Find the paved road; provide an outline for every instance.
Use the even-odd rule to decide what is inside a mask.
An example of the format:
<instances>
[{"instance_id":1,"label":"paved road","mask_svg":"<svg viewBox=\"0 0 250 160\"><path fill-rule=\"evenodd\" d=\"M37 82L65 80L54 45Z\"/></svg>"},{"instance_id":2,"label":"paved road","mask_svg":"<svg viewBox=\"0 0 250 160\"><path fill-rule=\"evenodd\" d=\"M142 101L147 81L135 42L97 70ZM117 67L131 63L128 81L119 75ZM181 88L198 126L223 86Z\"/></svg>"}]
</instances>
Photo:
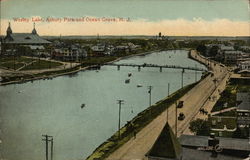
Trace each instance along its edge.
<instances>
[{"instance_id":1,"label":"paved road","mask_svg":"<svg viewBox=\"0 0 250 160\"><path fill-rule=\"evenodd\" d=\"M138 160L147 159L145 155L153 145L156 139L160 133L167 119L174 132L175 132L175 116L176 112L175 105L171 105L169 109L165 111L144 128L137 134L136 139L131 139L107 158L109 160ZM208 99L213 93L217 91L221 84L222 79L227 78L229 74L226 68L221 67L219 64L214 65L214 62L211 62L210 65L214 75L214 77L208 76L180 99L184 101L184 108L178 109L177 114L182 112L186 115L185 120L181 121L178 121L177 128L178 132L177 133L178 136L182 134L188 127L191 120L199 113L199 109L204 106ZM200 61L207 63L208 61L204 57L199 56L194 50L191 53L192 56ZM214 79L218 79L215 83Z\"/></svg>"}]
</instances>

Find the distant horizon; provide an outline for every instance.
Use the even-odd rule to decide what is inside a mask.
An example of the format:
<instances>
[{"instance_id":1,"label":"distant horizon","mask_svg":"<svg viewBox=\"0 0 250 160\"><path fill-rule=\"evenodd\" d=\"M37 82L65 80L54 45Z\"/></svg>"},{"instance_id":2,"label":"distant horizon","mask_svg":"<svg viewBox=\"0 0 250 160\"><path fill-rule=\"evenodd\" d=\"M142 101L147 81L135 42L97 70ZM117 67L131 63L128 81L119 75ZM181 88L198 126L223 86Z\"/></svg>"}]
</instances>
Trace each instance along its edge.
<instances>
[{"instance_id":1,"label":"distant horizon","mask_svg":"<svg viewBox=\"0 0 250 160\"><path fill-rule=\"evenodd\" d=\"M35 21L38 34L44 36L59 36L60 34L66 36L74 35L78 36L85 35L148 35L157 35L160 31L163 35L176 36L250 36L250 15L249 13L250 9L249 0L218 0L214 1L206 0L138 0L77 0L73 1L65 0L5 0L1 2L1 26L0 35L5 34L10 21L13 33L23 32L28 33L33 29L33 24Z\"/></svg>"},{"instance_id":2,"label":"distant horizon","mask_svg":"<svg viewBox=\"0 0 250 160\"><path fill-rule=\"evenodd\" d=\"M99 37L97 36L102 37L158 37L158 34L152 35L108 35L110 34L102 35L41 35L38 33L39 36L44 37ZM243 36L245 35L239 36L228 36L214 35L208 36L210 35L194 35L196 36L188 35L161 35L164 37L229 37L227 38L232 37L246 37L250 38L250 35L249 35ZM18 33L32 33L30 32L15 32ZM0 36L0 37L4 37L7 35L5 34L1 35Z\"/></svg>"}]
</instances>

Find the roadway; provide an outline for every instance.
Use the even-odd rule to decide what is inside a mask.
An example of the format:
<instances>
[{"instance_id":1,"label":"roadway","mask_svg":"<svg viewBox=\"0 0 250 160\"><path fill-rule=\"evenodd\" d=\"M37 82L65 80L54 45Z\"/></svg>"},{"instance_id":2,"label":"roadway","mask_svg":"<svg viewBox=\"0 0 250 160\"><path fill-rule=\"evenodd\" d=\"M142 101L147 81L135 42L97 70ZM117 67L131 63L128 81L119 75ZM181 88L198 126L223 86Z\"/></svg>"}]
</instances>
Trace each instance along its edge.
<instances>
[{"instance_id":1,"label":"roadway","mask_svg":"<svg viewBox=\"0 0 250 160\"><path fill-rule=\"evenodd\" d=\"M177 136L180 136L184 131L188 133L189 122L200 114L199 113L200 108L205 107L209 100L209 97L214 95L218 90L218 88L223 89L221 86L226 82L230 75L227 68L223 67L218 64L214 65L217 62L210 62L211 70L215 76L209 76L204 79L180 99L180 100L184 101L184 108L178 109L177 114L181 112L185 113L185 120L181 121L178 121L177 126ZM118 149L107 158L105 159L112 160L139 160L148 159L144 156L150 149L159 135L165 124L167 120L175 133L175 116L176 112L175 105L171 105L168 110L166 110L160 115L156 118L139 132L137 134L136 139L131 139L126 143ZM192 51L191 56L199 61L207 64L208 60L198 54L194 51ZM215 82L215 78L217 81Z\"/></svg>"}]
</instances>

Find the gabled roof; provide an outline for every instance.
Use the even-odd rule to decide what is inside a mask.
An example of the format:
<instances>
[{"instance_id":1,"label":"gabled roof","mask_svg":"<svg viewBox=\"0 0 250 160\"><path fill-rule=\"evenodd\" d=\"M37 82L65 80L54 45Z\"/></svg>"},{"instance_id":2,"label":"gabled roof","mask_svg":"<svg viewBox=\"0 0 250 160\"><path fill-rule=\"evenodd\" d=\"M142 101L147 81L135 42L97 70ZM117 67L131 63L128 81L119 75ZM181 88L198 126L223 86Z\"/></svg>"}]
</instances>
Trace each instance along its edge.
<instances>
[{"instance_id":1,"label":"gabled roof","mask_svg":"<svg viewBox=\"0 0 250 160\"><path fill-rule=\"evenodd\" d=\"M250 110L250 93L248 92L238 92L236 96L236 101L240 102L239 103L238 106L239 110Z\"/></svg>"},{"instance_id":2,"label":"gabled roof","mask_svg":"<svg viewBox=\"0 0 250 160\"><path fill-rule=\"evenodd\" d=\"M13 33L9 35L4 38L4 43L13 44L47 44L52 43L40 37L39 35L30 33Z\"/></svg>"},{"instance_id":3,"label":"gabled roof","mask_svg":"<svg viewBox=\"0 0 250 160\"><path fill-rule=\"evenodd\" d=\"M166 123L166 124L161 132L159 136L155 142L153 146L150 150L146 155L146 156L151 157L170 158L172 158L174 159L179 157L181 153L181 146L179 142L173 133L168 123Z\"/></svg>"}]
</instances>

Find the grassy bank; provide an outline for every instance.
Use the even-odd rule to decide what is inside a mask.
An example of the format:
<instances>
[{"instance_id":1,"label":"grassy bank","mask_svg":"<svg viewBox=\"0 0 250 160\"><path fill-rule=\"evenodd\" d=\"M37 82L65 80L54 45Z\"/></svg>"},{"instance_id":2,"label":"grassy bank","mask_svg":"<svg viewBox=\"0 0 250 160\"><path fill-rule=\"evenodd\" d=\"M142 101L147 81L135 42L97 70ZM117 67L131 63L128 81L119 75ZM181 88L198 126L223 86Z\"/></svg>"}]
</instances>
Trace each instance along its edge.
<instances>
[{"instance_id":1,"label":"grassy bank","mask_svg":"<svg viewBox=\"0 0 250 160\"><path fill-rule=\"evenodd\" d=\"M134 131L138 132L164 111L173 104L180 98L184 95L198 83L198 82L189 85L175 92L168 97L163 100L160 101L148 108L141 112L130 121L124 126L120 129L121 137L120 141L118 138L118 131L107 140L98 147L87 159L88 160L96 160L94 159L102 160L106 158L113 152L125 143L131 138L133 137L133 135Z\"/></svg>"},{"instance_id":2,"label":"grassy bank","mask_svg":"<svg viewBox=\"0 0 250 160\"><path fill-rule=\"evenodd\" d=\"M219 99L216 103L212 110L212 112L214 112L222 110L227 108L236 107L237 105L236 96L237 92L250 92L250 86L244 82L240 81L237 82L230 80L229 84L227 85L225 90L221 93L221 97ZM229 112L221 113L220 116L235 116L236 112L237 111L231 111ZM250 82L249 79L248 82Z\"/></svg>"},{"instance_id":3,"label":"grassy bank","mask_svg":"<svg viewBox=\"0 0 250 160\"><path fill-rule=\"evenodd\" d=\"M54 71L48 71L35 74L15 73L15 74L8 76L3 76L0 85L6 85L16 83L21 83L49 77L53 77L62 75L71 74L75 72L78 72L81 68L82 67L87 67L94 64L101 64L114 61L119 59L137 55L150 53L154 51L160 51L158 50L140 50L132 52L131 52L127 54L122 54L115 56L94 57L89 57L81 61L81 65L67 69L58 70ZM35 62L35 64L23 68L22 71L24 70L41 69L41 66L44 70L46 67L46 69L58 66L62 64L55 62L45 62L41 59L39 64L39 62ZM7 69L14 66L12 60L14 58L8 57L0 57L0 60L5 61L4 63L6 63L11 60L10 64L5 64L9 66L5 67L4 66L4 64L0 63L0 68L2 64L2 68L3 67ZM24 66L24 62L31 62L33 58L19 57L17 62L17 59L15 63L16 65L20 62L20 67Z\"/></svg>"}]
</instances>

